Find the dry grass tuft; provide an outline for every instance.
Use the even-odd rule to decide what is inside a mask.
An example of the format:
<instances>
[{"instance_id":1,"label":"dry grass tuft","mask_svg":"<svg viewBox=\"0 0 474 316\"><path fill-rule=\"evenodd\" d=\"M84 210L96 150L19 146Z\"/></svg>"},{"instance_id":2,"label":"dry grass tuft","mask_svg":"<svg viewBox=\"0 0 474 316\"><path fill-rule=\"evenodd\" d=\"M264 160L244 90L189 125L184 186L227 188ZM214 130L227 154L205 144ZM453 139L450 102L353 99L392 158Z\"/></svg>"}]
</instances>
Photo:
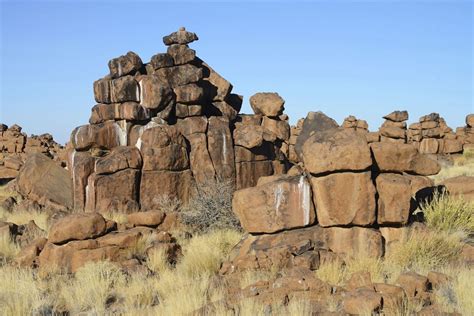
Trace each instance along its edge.
<instances>
[{"instance_id":1,"label":"dry grass tuft","mask_svg":"<svg viewBox=\"0 0 474 316\"><path fill-rule=\"evenodd\" d=\"M106 304L109 299L113 297L114 287L120 288L124 286L126 282L125 277L117 266L108 262L95 262L87 264L78 270L73 277L67 279L64 285L59 288L59 294L61 301L70 312L75 313L86 312L93 313L104 314L106 309Z\"/></svg>"},{"instance_id":2,"label":"dry grass tuft","mask_svg":"<svg viewBox=\"0 0 474 316\"><path fill-rule=\"evenodd\" d=\"M461 252L462 244L458 236L441 232L417 231L413 231L406 242L398 244L385 260L399 267L403 270L407 270L422 271L438 269L443 267L457 260Z\"/></svg>"},{"instance_id":3,"label":"dry grass tuft","mask_svg":"<svg viewBox=\"0 0 474 316\"><path fill-rule=\"evenodd\" d=\"M3 233L1 234L0 235L0 266L1 266L10 262L13 260L20 250L20 248L11 238L10 234L8 233Z\"/></svg>"},{"instance_id":4,"label":"dry grass tuft","mask_svg":"<svg viewBox=\"0 0 474 316\"><path fill-rule=\"evenodd\" d=\"M437 231L445 232L449 234L458 233L469 235L474 233L474 203L466 201L459 197L450 196L445 192L441 193L435 193L433 200L431 202L422 204L421 209L424 215L428 227Z\"/></svg>"},{"instance_id":5,"label":"dry grass tuft","mask_svg":"<svg viewBox=\"0 0 474 316\"><path fill-rule=\"evenodd\" d=\"M336 260L332 261L327 261L321 264L316 272L316 276L323 281L328 283L332 285L342 285L346 280L347 276L347 272L345 264L342 260Z\"/></svg>"},{"instance_id":6,"label":"dry grass tuft","mask_svg":"<svg viewBox=\"0 0 474 316\"><path fill-rule=\"evenodd\" d=\"M40 289L35 278L32 270L28 269L23 269L6 266L1 268L0 269L0 314L3 315L13 316L20 315L30 315L34 311L39 309L47 303L47 301Z\"/></svg>"}]
</instances>

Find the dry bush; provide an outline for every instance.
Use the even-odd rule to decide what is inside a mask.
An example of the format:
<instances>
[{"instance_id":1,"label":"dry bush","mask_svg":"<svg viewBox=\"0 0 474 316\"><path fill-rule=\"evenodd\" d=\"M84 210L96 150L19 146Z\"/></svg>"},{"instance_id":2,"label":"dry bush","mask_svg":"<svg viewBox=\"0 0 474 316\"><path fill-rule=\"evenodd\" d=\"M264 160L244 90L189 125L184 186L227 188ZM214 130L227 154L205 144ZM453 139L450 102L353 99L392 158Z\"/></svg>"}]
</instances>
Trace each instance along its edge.
<instances>
[{"instance_id":1,"label":"dry bush","mask_svg":"<svg viewBox=\"0 0 474 316\"><path fill-rule=\"evenodd\" d=\"M170 213L177 212L179 211L182 205L179 199L175 198L171 198L167 195L159 195L153 198L153 200L154 204L157 205L158 209L166 213Z\"/></svg>"},{"instance_id":2,"label":"dry bush","mask_svg":"<svg viewBox=\"0 0 474 316\"><path fill-rule=\"evenodd\" d=\"M474 234L474 203L466 201L460 197L454 197L449 195L445 192L439 193L436 192L432 201L428 202L422 203L421 207L427 226L432 229L448 233L462 233L467 235Z\"/></svg>"},{"instance_id":3,"label":"dry bush","mask_svg":"<svg viewBox=\"0 0 474 316\"><path fill-rule=\"evenodd\" d=\"M232 181L210 180L206 183L196 186L196 192L182 211L181 215L183 223L192 227L199 232L207 232L216 229L234 229L241 230L240 223L232 209L232 199L234 191L234 186Z\"/></svg>"},{"instance_id":4,"label":"dry bush","mask_svg":"<svg viewBox=\"0 0 474 316\"><path fill-rule=\"evenodd\" d=\"M406 242L395 245L393 250L385 260L391 264L398 266L403 270L426 271L441 268L457 260L462 250L462 244L458 236L441 232L417 231L413 231Z\"/></svg>"}]
</instances>

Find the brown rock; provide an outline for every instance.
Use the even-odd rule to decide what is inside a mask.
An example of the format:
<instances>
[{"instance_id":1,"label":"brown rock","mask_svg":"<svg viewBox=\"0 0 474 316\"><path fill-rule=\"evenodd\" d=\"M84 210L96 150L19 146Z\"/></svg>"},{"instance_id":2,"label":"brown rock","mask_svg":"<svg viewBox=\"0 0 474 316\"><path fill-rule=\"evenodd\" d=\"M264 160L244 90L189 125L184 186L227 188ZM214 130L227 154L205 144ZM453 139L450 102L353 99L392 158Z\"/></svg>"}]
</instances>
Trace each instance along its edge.
<instances>
[{"instance_id":1,"label":"brown rock","mask_svg":"<svg viewBox=\"0 0 474 316\"><path fill-rule=\"evenodd\" d=\"M93 107L92 110L91 116L89 120L90 124L95 124L102 123L109 120L118 120L137 121L141 121L146 120L150 118L150 112L145 108L135 102L126 102L124 103L102 104L98 104Z\"/></svg>"},{"instance_id":2,"label":"brown rock","mask_svg":"<svg viewBox=\"0 0 474 316\"><path fill-rule=\"evenodd\" d=\"M421 141L419 149L420 153L429 154L436 154L438 151L439 147L439 143L437 139L431 138L425 138Z\"/></svg>"},{"instance_id":3,"label":"brown rock","mask_svg":"<svg viewBox=\"0 0 474 316\"><path fill-rule=\"evenodd\" d=\"M315 214L311 199L311 189L308 180L303 176L297 177L286 177L276 181L268 183L252 188L243 189L235 192L233 200L233 209L239 217L241 224L246 231L253 233L270 233L282 230L310 225L315 222ZM248 207L252 204L252 208Z\"/></svg>"},{"instance_id":4,"label":"brown rock","mask_svg":"<svg viewBox=\"0 0 474 316\"><path fill-rule=\"evenodd\" d=\"M68 168L71 172L72 181L73 185L73 208L76 210L84 210L86 202L86 189L88 177L94 172L95 162L95 158L91 156L89 152L76 152L74 149L71 153L70 158L68 165Z\"/></svg>"},{"instance_id":5,"label":"brown rock","mask_svg":"<svg viewBox=\"0 0 474 316\"><path fill-rule=\"evenodd\" d=\"M203 69L202 69L190 64L184 64L186 65L181 65L159 69L155 71L155 78L161 85L166 84L172 87L175 87L198 82L203 78Z\"/></svg>"},{"instance_id":6,"label":"brown rock","mask_svg":"<svg viewBox=\"0 0 474 316\"><path fill-rule=\"evenodd\" d=\"M96 174L108 174L112 173L129 168L136 169L140 169L142 165L142 161L141 157L140 152L136 147L128 147L122 146L120 147L116 147L106 156L99 158L95 163L95 170Z\"/></svg>"},{"instance_id":7,"label":"brown rock","mask_svg":"<svg viewBox=\"0 0 474 316\"><path fill-rule=\"evenodd\" d=\"M474 176L458 176L451 178L447 179L441 182L440 185L445 186L449 194L455 196L460 196L466 200L470 201L474 201Z\"/></svg>"},{"instance_id":8,"label":"brown rock","mask_svg":"<svg viewBox=\"0 0 474 316\"><path fill-rule=\"evenodd\" d=\"M237 190L249 187L252 187L256 185L259 178L263 176L268 176L273 174L273 165L271 161L266 160L264 161L245 161L239 162L235 164L236 170L236 188Z\"/></svg>"},{"instance_id":9,"label":"brown rock","mask_svg":"<svg viewBox=\"0 0 474 316\"><path fill-rule=\"evenodd\" d=\"M277 93L263 92L261 93L257 93L250 97L250 104L255 114L261 114L265 116L269 116L274 117L282 114L284 108L284 104L285 102Z\"/></svg>"},{"instance_id":10,"label":"brown rock","mask_svg":"<svg viewBox=\"0 0 474 316\"><path fill-rule=\"evenodd\" d=\"M474 126L474 114L468 114L466 117L466 123L467 127L469 127L473 128Z\"/></svg>"},{"instance_id":11,"label":"brown rock","mask_svg":"<svg viewBox=\"0 0 474 316\"><path fill-rule=\"evenodd\" d=\"M360 288L370 288L372 285L372 281L371 277L370 272L366 271L358 271L353 273L352 273L349 279L346 284L346 288L351 291Z\"/></svg>"},{"instance_id":12,"label":"brown rock","mask_svg":"<svg viewBox=\"0 0 474 316\"><path fill-rule=\"evenodd\" d=\"M433 175L439 172L440 168L439 164L435 161L424 155L420 155L417 151L415 147L410 144L384 143L371 143L370 147L378 167L380 171L387 172L393 171L400 172L408 172L423 175Z\"/></svg>"},{"instance_id":13,"label":"brown rock","mask_svg":"<svg viewBox=\"0 0 474 316\"><path fill-rule=\"evenodd\" d=\"M92 148L107 149L111 149L118 146L127 146L128 141L127 132L127 127L123 128L118 122L106 122L100 124L86 125L80 126L73 130L71 134L71 142L74 148L78 151L84 151Z\"/></svg>"},{"instance_id":14,"label":"brown rock","mask_svg":"<svg viewBox=\"0 0 474 316\"><path fill-rule=\"evenodd\" d=\"M199 104L199 103L202 99L204 95L203 89L197 85L193 83L194 84L189 84L181 86L174 88L174 91L176 95L176 102L186 104Z\"/></svg>"},{"instance_id":15,"label":"brown rock","mask_svg":"<svg viewBox=\"0 0 474 316\"><path fill-rule=\"evenodd\" d=\"M185 204L188 202L191 192L193 184L193 178L190 170L186 170L182 171L143 171L140 186L140 203L143 210L151 210L159 208L159 201L154 198L162 196L167 196L171 199L176 198Z\"/></svg>"},{"instance_id":16,"label":"brown rock","mask_svg":"<svg viewBox=\"0 0 474 316\"><path fill-rule=\"evenodd\" d=\"M311 181L313 192L313 197L319 224L324 227L328 226L343 225L354 225L367 226L373 224L375 220L375 188L372 182L370 172L355 173L343 172L321 177L312 177Z\"/></svg>"},{"instance_id":17,"label":"brown rock","mask_svg":"<svg viewBox=\"0 0 474 316\"><path fill-rule=\"evenodd\" d=\"M379 131L380 135L391 138L400 139L405 139L406 135L406 130L396 127L381 127Z\"/></svg>"},{"instance_id":18,"label":"brown rock","mask_svg":"<svg viewBox=\"0 0 474 316\"><path fill-rule=\"evenodd\" d=\"M235 175L235 171L234 150L232 136L229 126L229 121L220 117L211 117L208 122L209 122L207 134L208 149L216 175L220 179L234 179Z\"/></svg>"},{"instance_id":19,"label":"brown rock","mask_svg":"<svg viewBox=\"0 0 474 316\"><path fill-rule=\"evenodd\" d=\"M403 288L405 292L409 298L413 298L422 297L423 293L429 291L429 283L428 278L414 272L404 272L397 278L396 284Z\"/></svg>"},{"instance_id":20,"label":"brown rock","mask_svg":"<svg viewBox=\"0 0 474 316\"><path fill-rule=\"evenodd\" d=\"M421 129L430 129L437 128L439 125L440 124L436 121L427 121L420 123L421 125Z\"/></svg>"},{"instance_id":21,"label":"brown rock","mask_svg":"<svg viewBox=\"0 0 474 316\"><path fill-rule=\"evenodd\" d=\"M349 292L343 301L343 308L346 313L353 315L371 314L380 310L382 306L382 296L378 293L373 290L367 289L360 289Z\"/></svg>"},{"instance_id":22,"label":"brown rock","mask_svg":"<svg viewBox=\"0 0 474 316\"><path fill-rule=\"evenodd\" d=\"M106 227L106 221L99 213L76 213L63 218L54 223L50 229L48 236L48 241L51 243L60 244L75 240L83 240L98 237L105 233Z\"/></svg>"},{"instance_id":23,"label":"brown rock","mask_svg":"<svg viewBox=\"0 0 474 316\"><path fill-rule=\"evenodd\" d=\"M328 172L344 170L362 170L366 169L372 164L372 160L369 147L365 138L352 130L344 129L333 130L335 129L314 134L306 141L303 147L303 159L306 170L314 174L324 173Z\"/></svg>"},{"instance_id":24,"label":"brown rock","mask_svg":"<svg viewBox=\"0 0 474 316\"><path fill-rule=\"evenodd\" d=\"M162 68L174 66L174 62L172 56L166 53L159 53L151 57L150 63L154 70Z\"/></svg>"},{"instance_id":25,"label":"brown rock","mask_svg":"<svg viewBox=\"0 0 474 316\"><path fill-rule=\"evenodd\" d=\"M25 197L42 205L46 205L59 208L72 208L73 204L72 191L72 183L68 171L64 169L57 163L42 154L31 154L28 158L19 173L17 179L17 184L19 192Z\"/></svg>"},{"instance_id":26,"label":"brown rock","mask_svg":"<svg viewBox=\"0 0 474 316\"><path fill-rule=\"evenodd\" d=\"M95 101L98 103L102 103L107 104L112 103L111 96L111 79L109 78L103 78L94 82L93 86Z\"/></svg>"},{"instance_id":27,"label":"brown rock","mask_svg":"<svg viewBox=\"0 0 474 316\"><path fill-rule=\"evenodd\" d=\"M382 236L378 230L368 228L356 227L347 228L341 227L329 227L324 229L326 242L330 250L338 254L351 257L360 256L365 256L377 258L383 256L383 243Z\"/></svg>"},{"instance_id":28,"label":"brown rock","mask_svg":"<svg viewBox=\"0 0 474 316\"><path fill-rule=\"evenodd\" d=\"M198 40L198 38L196 34L191 32L186 31L185 27L181 27L177 32L174 32L169 35L163 37L163 41L165 45L169 46L175 44L179 44L183 45L188 44L194 41Z\"/></svg>"},{"instance_id":29,"label":"brown rock","mask_svg":"<svg viewBox=\"0 0 474 316\"><path fill-rule=\"evenodd\" d=\"M21 267L32 268L36 267L37 263L37 257L43 249L47 241L47 239L43 237L40 237L31 242L30 244L25 247L16 255L15 260L16 264Z\"/></svg>"},{"instance_id":30,"label":"brown rock","mask_svg":"<svg viewBox=\"0 0 474 316\"><path fill-rule=\"evenodd\" d=\"M463 145L461 141L457 139L444 139L443 144L443 151L446 155L447 154L459 153L463 151Z\"/></svg>"},{"instance_id":31,"label":"brown rock","mask_svg":"<svg viewBox=\"0 0 474 316\"><path fill-rule=\"evenodd\" d=\"M232 84L221 76L213 69L207 64L201 60L199 60L201 64L199 65L203 68L205 80L209 82L215 88L215 92L213 93L212 100L215 101L222 101L226 100L233 88Z\"/></svg>"},{"instance_id":32,"label":"brown rock","mask_svg":"<svg viewBox=\"0 0 474 316\"><path fill-rule=\"evenodd\" d=\"M386 314L390 315L391 313L395 313L399 311L401 306L402 306L406 299L405 291L401 287L393 285L382 283L375 283L374 285L376 292L382 295L383 303L383 310Z\"/></svg>"},{"instance_id":33,"label":"brown rock","mask_svg":"<svg viewBox=\"0 0 474 316\"><path fill-rule=\"evenodd\" d=\"M409 116L407 111L393 111L393 112L383 117L384 119L396 122L402 122L408 120Z\"/></svg>"},{"instance_id":34,"label":"brown rock","mask_svg":"<svg viewBox=\"0 0 474 316\"><path fill-rule=\"evenodd\" d=\"M145 76L139 76L138 82L140 89L140 105L145 108L160 111L173 104L174 104L174 94L172 89L168 85L162 84L162 82L157 76L153 75L149 75ZM172 69L170 68L163 68L166 69Z\"/></svg>"},{"instance_id":35,"label":"brown rock","mask_svg":"<svg viewBox=\"0 0 474 316\"><path fill-rule=\"evenodd\" d=\"M138 208L138 188L140 177L140 170L132 169L124 169L111 174L106 174L102 175L94 174L89 177L86 189L86 205L85 209L88 211L95 211L100 212L113 210L125 212L136 211Z\"/></svg>"},{"instance_id":36,"label":"brown rock","mask_svg":"<svg viewBox=\"0 0 474 316\"><path fill-rule=\"evenodd\" d=\"M194 60L196 56L196 52L192 49L190 49L187 45L179 44L173 44L168 47L167 52L173 58L174 62L175 65L179 65L188 63Z\"/></svg>"},{"instance_id":37,"label":"brown rock","mask_svg":"<svg viewBox=\"0 0 474 316\"><path fill-rule=\"evenodd\" d=\"M430 114L420 117L419 122L422 123L428 121L438 121L440 117L438 113L430 113Z\"/></svg>"},{"instance_id":38,"label":"brown rock","mask_svg":"<svg viewBox=\"0 0 474 316\"><path fill-rule=\"evenodd\" d=\"M146 226L155 227L161 224L163 221L165 217L165 213L161 211L148 211L144 212L138 212L127 215L127 217L128 223L132 224L136 226Z\"/></svg>"},{"instance_id":39,"label":"brown rock","mask_svg":"<svg viewBox=\"0 0 474 316\"><path fill-rule=\"evenodd\" d=\"M411 188L409 179L399 174L380 174L376 179L377 191L379 195L378 204L378 209L377 222L382 225L391 224L406 224L409 218L411 209Z\"/></svg>"},{"instance_id":40,"label":"brown rock","mask_svg":"<svg viewBox=\"0 0 474 316\"><path fill-rule=\"evenodd\" d=\"M268 117L265 116L264 118L263 116L262 127L274 134L277 138L284 141L288 141L290 136L290 127L287 121L282 121L278 120Z\"/></svg>"},{"instance_id":41,"label":"brown rock","mask_svg":"<svg viewBox=\"0 0 474 316\"><path fill-rule=\"evenodd\" d=\"M143 65L142 61L138 55L131 51L126 54L114 59L110 60L108 64L110 71L110 75L112 78L116 78L132 74L140 69Z\"/></svg>"},{"instance_id":42,"label":"brown rock","mask_svg":"<svg viewBox=\"0 0 474 316\"><path fill-rule=\"evenodd\" d=\"M117 103L129 101L140 102L140 93L138 84L134 77L128 75L111 81L111 103Z\"/></svg>"},{"instance_id":43,"label":"brown rock","mask_svg":"<svg viewBox=\"0 0 474 316\"><path fill-rule=\"evenodd\" d=\"M439 289L449 284L450 279L447 275L439 272L434 271L430 271L427 276L428 280L431 285L433 289Z\"/></svg>"}]
</instances>

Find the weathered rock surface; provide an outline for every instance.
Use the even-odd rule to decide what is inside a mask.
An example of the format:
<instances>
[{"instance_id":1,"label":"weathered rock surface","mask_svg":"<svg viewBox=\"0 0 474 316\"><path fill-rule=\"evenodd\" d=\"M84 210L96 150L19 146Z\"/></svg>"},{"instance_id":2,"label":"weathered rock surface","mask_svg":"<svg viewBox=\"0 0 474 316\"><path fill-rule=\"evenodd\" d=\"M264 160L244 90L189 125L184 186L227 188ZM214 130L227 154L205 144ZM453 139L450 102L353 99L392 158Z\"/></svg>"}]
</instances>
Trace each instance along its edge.
<instances>
[{"instance_id":1,"label":"weathered rock surface","mask_svg":"<svg viewBox=\"0 0 474 316\"><path fill-rule=\"evenodd\" d=\"M308 180L303 176L295 177L282 177L274 181L263 184L256 187L240 190L235 193L233 200L233 209L239 217L242 227L247 231L253 233L270 233L286 229L308 226L314 223L316 217L311 197L311 189Z\"/></svg>"},{"instance_id":2,"label":"weathered rock surface","mask_svg":"<svg viewBox=\"0 0 474 316\"><path fill-rule=\"evenodd\" d=\"M303 147L303 160L306 170L314 174L318 174L336 171L351 171L364 170L372 165L372 160L369 147L365 138L358 133L345 129L333 130L335 129L313 134L305 143Z\"/></svg>"},{"instance_id":3,"label":"weathered rock surface","mask_svg":"<svg viewBox=\"0 0 474 316\"><path fill-rule=\"evenodd\" d=\"M73 207L72 190L72 183L68 172L57 163L48 158L45 155L37 153L30 156L20 170L17 180L18 189L21 194L31 200L39 203L39 204L61 209L69 209Z\"/></svg>"},{"instance_id":4,"label":"weathered rock surface","mask_svg":"<svg viewBox=\"0 0 474 316\"><path fill-rule=\"evenodd\" d=\"M281 114L284 109L284 105L285 101L277 93L265 92L263 93L258 93L250 97L250 104L255 113L256 114L260 114L266 116L275 117Z\"/></svg>"}]
</instances>

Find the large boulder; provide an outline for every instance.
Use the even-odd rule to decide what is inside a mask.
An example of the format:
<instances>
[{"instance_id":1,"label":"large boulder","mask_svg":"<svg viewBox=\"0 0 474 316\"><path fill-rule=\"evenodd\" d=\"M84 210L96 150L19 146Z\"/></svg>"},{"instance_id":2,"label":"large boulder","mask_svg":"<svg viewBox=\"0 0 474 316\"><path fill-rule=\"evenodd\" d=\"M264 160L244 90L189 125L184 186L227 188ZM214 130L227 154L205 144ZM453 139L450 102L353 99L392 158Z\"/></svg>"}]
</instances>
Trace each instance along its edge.
<instances>
[{"instance_id":1,"label":"large boulder","mask_svg":"<svg viewBox=\"0 0 474 316\"><path fill-rule=\"evenodd\" d=\"M265 92L257 93L250 97L250 104L255 114L261 114L265 116L269 116L274 117L278 116L282 113L284 109L284 105L285 101L277 93Z\"/></svg>"},{"instance_id":2,"label":"large boulder","mask_svg":"<svg viewBox=\"0 0 474 316\"><path fill-rule=\"evenodd\" d=\"M134 52L130 51L125 55L110 60L108 64L110 72L110 76L113 78L117 78L126 75L133 74L140 69L143 65L141 58Z\"/></svg>"},{"instance_id":3,"label":"large boulder","mask_svg":"<svg viewBox=\"0 0 474 316\"><path fill-rule=\"evenodd\" d=\"M342 172L320 177L312 177L311 181L313 192L313 197L319 224L324 227L329 226L339 226L349 225L368 226L374 223L376 217L375 188L372 181L370 172L353 173L351 172Z\"/></svg>"},{"instance_id":4,"label":"large boulder","mask_svg":"<svg viewBox=\"0 0 474 316\"><path fill-rule=\"evenodd\" d=\"M60 219L54 223L49 232L48 237L48 242L56 244L62 244L74 240L82 240L94 238L103 235L106 231L106 221L99 213L76 213L78 214L73 214Z\"/></svg>"},{"instance_id":5,"label":"large boulder","mask_svg":"<svg viewBox=\"0 0 474 316\"><path fill-rule=\"evenodd\" d=\"M283 230L307 226L313 224L316 218L313 205L311 198L311 189L308 181L305 176L297 176L293 177L283 176L276 180L259 185L255 187L243 189L235 192L233 200L233 210L238 216L242 226L245 230L251 233L271 233Z\"/></svg>"},{"instance_id":6,"label":"large boulder","mask_svg":"<svg viewBox=\"0 0 474 316\"><path fill-rule=\"evenodd\" d=\"M316 133L322 132L328 130L338 128L339 126L335 120L329 117L322 112L318 111L319 112L309 112L303 122L303 125L301 131L296 140L295 150L300 160L302 160L302 148L304 144L308 138Z\"/></svg>"},{"instance_id":7,"label":"large boulder","mask_svg":"<svg viewBox=\"0 0 474 316\"><path fill-rule=\"evenodd\" d=\"M377 191L379 195L378 204L378 211L377 220L380 225L400 224L406 224L409 218L412 204L411 205L412 196L410 178L402 175L386 173L388 174L380 174L376 179Z\"/></svg>"},{"instance_id":8,"label":"large boulder","mask_svg":"<svg viewBox=\"0 0 474 316\"><path fill-rule=\"evenodd\" d=\"M329 227L324 229L324 234L328 248L332 251L345 257L366 257L379 258L383 256L384 252L383 238L379 230L370 228L354 227Z\"/></svg>"},{"instance_id":9,"label":"large boulder","mask_svg":"<svg viewBox=\"0 0 474 316\"><path fill-rule=\"evenodd\" d=\"M18 174L17 181L19 192L30 200L35 201L42 205L71 209L73 207L72 182L68 171L63 168L56 162L42 154L38 153L30 155Z\"/></svg>"},{"instance_id":10,"label":"large boulder","mask_svg":"<svg viewBox=\"0 0 474 316\"><path fill-rule=\"evenodd\" d=\"M309 138L305 143L303 147L303 160L306 170L314 174L318 174L337 171L353 171L364 170L368 168L372 165L372 160L369 147L366 138L360 134L350 129L334 129L316 133Z\"/></svg>"},{"instance_id":11,"label":"large boulder","mask_svg":"<svg viewBox=\"0 0 474 316\"><path fill-rule=\"evenodd\" d=\"M438 162L425 155L419 153L415 147L411 144L406 144L386 142L381 142L379 143L371 143L370 147L378 167L383 172L404 172L427 176L437 174L440 170L440 166Z\"/></svg>"},{"instance_id":12,"label":"large boulder","mask_svg":"<svg viewBox=\"0 0 474 316\"><path fill-rule=\"evenodd\" d=\"M470 201L474 201L474 176L459 176L447 179L440 183L440 185L445 186L449 194L454 196L461 197L466 200Z\"/></svg>"},{"instance_id":13,"label":"large boulder","mask_svg":"<svg viewBox=\"0 0 474 316\"><path fill-rule=\"evenodd\" d=\"M178 44L185 45L197 40L198 40L198 36L195 33L186 31L185 27L180 27L179 30L168 35L163 37L163 41L165 45L169 46L174 44Z\"/></svg>"}]
</instances>

